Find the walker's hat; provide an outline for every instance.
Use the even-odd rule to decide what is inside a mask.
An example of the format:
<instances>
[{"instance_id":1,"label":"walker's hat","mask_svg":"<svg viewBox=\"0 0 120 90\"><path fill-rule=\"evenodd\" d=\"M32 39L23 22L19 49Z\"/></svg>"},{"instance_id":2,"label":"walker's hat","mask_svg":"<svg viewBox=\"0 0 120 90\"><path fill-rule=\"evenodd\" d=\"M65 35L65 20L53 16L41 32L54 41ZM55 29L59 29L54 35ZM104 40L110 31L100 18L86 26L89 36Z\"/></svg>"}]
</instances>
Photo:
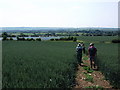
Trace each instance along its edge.
<instances>
[{"instance_id":1,"label":"walker's hat","mask_svg":"<svg viewBox=\"0 0 120 90\"><path fill-rule=\"evenodd\" d=\"M90 42L90 46L93 46L95 44L91 43Z\"/></svg>"},{"instance_id":2,"label":"walker's hat","mask_svg":"<svg viewBox=\"0 0 120 90\"><path fill-rule=\"evenodd\" d=\"M81 46L81 43L78 43L78 46Z\"/></svg>"}]
</instances>

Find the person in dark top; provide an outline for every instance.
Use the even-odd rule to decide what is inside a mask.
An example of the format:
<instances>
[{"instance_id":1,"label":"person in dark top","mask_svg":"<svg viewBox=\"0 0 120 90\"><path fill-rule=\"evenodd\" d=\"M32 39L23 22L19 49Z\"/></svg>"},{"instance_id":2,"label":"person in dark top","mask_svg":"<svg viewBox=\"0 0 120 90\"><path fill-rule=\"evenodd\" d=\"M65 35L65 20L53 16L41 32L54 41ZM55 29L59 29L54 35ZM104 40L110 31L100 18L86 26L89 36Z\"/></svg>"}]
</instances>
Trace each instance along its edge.
<instances>
[{"instance_id":1,"label":"person in dark top","mask_svg":"<svg viewBox=\"0 0 120 90\"><path fill-rule=\"evenodd\" d=\"M88 49L88 54L89 54L91 69L94 62L94 69L96 66L96 62L95 58L97 54L97 49L95 48L93 43L90 43L90 47Z\"/></svg>"},{"instance_id":2,"label":"person in dark top","mask_svg":"<svg viewBox=\"0 0 120 90\"><path fill-rule=\"evenodd\" d=\"M82 59L82 47L80 43L79 43L76 48L77 58L79 64L81 67Z\"/></svg>"}]
</instances>

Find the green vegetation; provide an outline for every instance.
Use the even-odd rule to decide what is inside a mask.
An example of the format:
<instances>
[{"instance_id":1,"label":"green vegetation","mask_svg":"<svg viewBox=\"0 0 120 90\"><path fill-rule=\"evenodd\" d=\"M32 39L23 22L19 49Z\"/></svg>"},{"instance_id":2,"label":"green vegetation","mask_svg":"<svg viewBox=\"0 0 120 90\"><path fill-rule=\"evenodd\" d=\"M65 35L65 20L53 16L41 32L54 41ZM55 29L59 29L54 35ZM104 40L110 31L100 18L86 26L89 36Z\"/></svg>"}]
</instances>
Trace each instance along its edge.
<instances>
[{"instance_id":1,"label":"green vegetation","mask_svg":"<svg viewBox=\"0 0 120 90\"><path fill-rule=\"evenodd\" d=\"M90 67L86 66L85 66L82 68L88 72L88 73L92 73L93 71Z\"/></svg>"},{"instance_id":2,"label":"green vegetation","mask_svg":"<svg viewBox=\"0 0 120 90\"><path fill-rule=\"evenodd\" d=\"M87 74L85 74L86 76L85 80L93 83L93 77L91 75Z\"/></svg>"},{"instance_id":3,"label":"green vegetation","mask_svg":"<svg viewBox=\"0 0 120 90\"><path fill-rule=\"evenodd\" d=\"M62 87L60 88L71 87L74 83L76 67L77 63L76 65L75 56L74 58L76 43L72 42L51 42L45 41L47 42L27 41L19 41L21 42L15 41L4 41L3 44L3 55L2 53L3 59L3 66L2 70L3 72L3 78L2 76L3 82L3 88L55 88Z\"/></svg>"},{"instance_id":4,"label":"green vegetation","mask_svg":"<svg viewBox=\"0 0 120 90\"><path fill-rule=\"evenodd\" d=\"M77 40L77 38L76 37L72 37L68 36L70 37L63 37L59 39L53 39L53 38L49 40L52 41L72 41L76 42Z\"/></svg>"},{"instance_id":5,"label":"green vegetation","mask_svg":"<svg viewBox=\"0 0 120 90\"><path fill-rule=\"evenodd\" d=\"M93 82L93 78L90 73L89 75L89 72L84 72L82 73L86 76L85 80L93 83L94 81ZM92 72L91 71L91 73L92 73Z\"/></svg>"},{"instance_id":6,"label":"green vegetation","mask_svg":"<svg viewBox=\"0 0 120 90\"><path fill-rule=\"evenodd\" d=\"M81 41L84 41L86 43L92 43L90 42L96 43L109 42L110 42L114 39L118 39L118 36L78 36L77 39Z\"/></svg>"},{"instance_id":7,"label":"green vegetation","mask_svg":"<svg viewBox=\"0 0 120 90\"><path fill-rule=\"evenodd\" d=\"M98 51L97 54L97 64L99 68L99 70L101 70L104 74L106 79L108 79L114 87L119 88L120 88L120 76L119 78L120 72L120 62L118 53L118 49L119 43L112 43L110 42L114 39L116 39L119 37L115 36L104 36L100 37L96 36L91 37L93 36L86 37L80 36L82 37L78 37L78 40L84 40L85 43L86 41L85 46L88 47L89 47L89 43L91 42L95 43L95 47L96 47ZM109 42L111 43L102 43L99 41Z\"/></svg>"},{"instance_id":8,"label":"green vegetation","mask_svg":"<svg viewBox=\"0 0 120 90\"><path fill-rule=\"evenodd\" d=\"M119 60L118 56L119 58L118 53L118 44L114 44L110 43L111 44L99 44L101 45L97 44L96 45L98 48L98 55L97 59L99 68L105 75L107 80L108 78L112 84L116 87L120 87L120 76L119 78L120 72L120 64Z\"/></svg>"},{"instance_id":9,"label":"green vegetation","mask_svg":"<svg viewBox=\"0 0 120 90\"><path fill-rule=\"evenodd\" d=\"M45 41L40 42L34 41L20 41L22 42L14 41L3 41L3 57L3 87L6 88L11 88L9 87L16 88L35 88L33 87L40 88L44 88L48 87L52 88L59 87L71 87L74 83L76 67L75 52L75 48L77 44L76 42L65 42L61 41L57 42ZM86 52L89 46L89 43L93 42L98 51L97 56L97 65L99 66L99 70L101 70L104 74L106 79L110 80L111 84L115 87L120 88L120 76L119 78L120 72L120 63L118 53L118 43L111 43L111 40L119 38L116 36L80 36L76 38L78 39L76 40L85 42ZM94 72L88 67L82 67L89 73ZM92 77L88 75L86 80L92 81Z\"/></svg>"}]
</instances>

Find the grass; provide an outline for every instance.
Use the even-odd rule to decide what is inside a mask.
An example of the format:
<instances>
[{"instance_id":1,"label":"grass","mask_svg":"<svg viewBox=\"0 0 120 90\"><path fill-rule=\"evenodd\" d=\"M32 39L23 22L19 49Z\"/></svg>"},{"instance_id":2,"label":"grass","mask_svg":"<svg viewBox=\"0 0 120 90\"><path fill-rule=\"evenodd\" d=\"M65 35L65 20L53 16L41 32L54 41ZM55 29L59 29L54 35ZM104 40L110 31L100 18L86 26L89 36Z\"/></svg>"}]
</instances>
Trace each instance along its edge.
<instances>
[{"instance_id":1,"label":"grass","mask_svg":"<svg viewBox=\"0 0 120 90\"><path fill-rule=\"evenodd\" d=\"M82 68L88 72L86 73L92 73L93 71L89 66L86 66Z\"/></svg>"},{"instance_id":2,"label":"grass","mask_svg":"<svg viewBox=\"0 0 120 90\"><path fill-rule=\"evenodd\" d=\"M93 82L93 77L91 75L87 74L85 74L86 78L85 77L85 81L88 81L93 83L94 81Z\"/></svg>"}]
</instances>

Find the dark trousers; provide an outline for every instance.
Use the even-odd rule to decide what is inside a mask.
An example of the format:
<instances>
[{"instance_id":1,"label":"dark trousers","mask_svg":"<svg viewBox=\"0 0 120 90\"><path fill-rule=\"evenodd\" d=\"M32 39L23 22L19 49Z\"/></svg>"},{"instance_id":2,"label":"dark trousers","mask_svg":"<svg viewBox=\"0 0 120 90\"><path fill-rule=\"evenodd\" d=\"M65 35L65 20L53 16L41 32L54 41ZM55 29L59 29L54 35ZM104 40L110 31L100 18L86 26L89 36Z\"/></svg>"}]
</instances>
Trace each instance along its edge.
<instances>
[{"instance_id":1,"label":"dark trousers","mask_svg":"<svg viewBox=\"0 0 120 90\"><path fill-rule=\"evenodd\" d=\"M83 47L83 52L85 55L85 47Z\"/></svg>"},{"instance_id":2,"label":"dark trousers","mask_svg":"<svg viewBox=\"0 0 120 90\"><path fill-rule=\"evenodd\" d=\"M80 65L82 62L82 54L77 54L77 60Z\"/></svg>"},{"instance_id":3,"label":"dark trousers","mask_svg":"<svg viewBox=\"0 0 120 90\"><path fill-rule=\"evenodd\" d=\"M90 64L92 69L93 63L91 62L94 62L94 69L96 65L96 60L95 56L90 56Z\"/></svg>"}]
</instances>

